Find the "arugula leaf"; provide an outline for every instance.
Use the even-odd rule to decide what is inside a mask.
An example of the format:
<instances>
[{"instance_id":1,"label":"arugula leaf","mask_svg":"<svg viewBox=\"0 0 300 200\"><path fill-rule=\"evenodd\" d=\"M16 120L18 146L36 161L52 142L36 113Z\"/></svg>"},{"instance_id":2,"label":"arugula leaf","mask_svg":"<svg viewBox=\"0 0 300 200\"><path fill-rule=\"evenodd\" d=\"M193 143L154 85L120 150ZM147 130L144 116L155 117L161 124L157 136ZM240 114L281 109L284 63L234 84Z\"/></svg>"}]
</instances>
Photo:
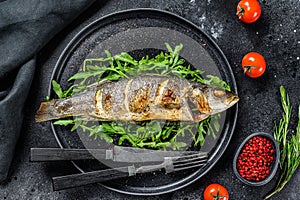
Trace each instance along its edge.
<instances>
[{"instance_id":1,"label":"arugula leaf","mask_svg":"<svg viewBox=\"0 0 300 200\"><path fill-rule=\"evenodd\" d=\"M58 120L53 123L55 125L59 125L64 126L73 125L74 124L74 120L62 119L63 120Z\"/></svg>"},{"instance_id":2,"label":"arugula leaf","mask_svg":"<svg viewBox=\"0 0 300 200\"><path fill-rule=\"evenodd\" d=\"M228 91L231 91L231 89L229 85L224 81L222 80L218 77L210 75L207 75L208 80L205 80L205 84L209 84L208 85L224 89Z\"/></svg>"},{"instance_id":3,"label":"arugula leaf","mask_svg":"<svg viewBox=\"0 0 300 200\"><path fill-rule=\"evenodd\" d=\"M61 84L59 84L54 80L52 80L52 84L53 90L58 97L59 98L63 98L64 96L62 89L60 85Z\"/></svg>"}]
</instances>

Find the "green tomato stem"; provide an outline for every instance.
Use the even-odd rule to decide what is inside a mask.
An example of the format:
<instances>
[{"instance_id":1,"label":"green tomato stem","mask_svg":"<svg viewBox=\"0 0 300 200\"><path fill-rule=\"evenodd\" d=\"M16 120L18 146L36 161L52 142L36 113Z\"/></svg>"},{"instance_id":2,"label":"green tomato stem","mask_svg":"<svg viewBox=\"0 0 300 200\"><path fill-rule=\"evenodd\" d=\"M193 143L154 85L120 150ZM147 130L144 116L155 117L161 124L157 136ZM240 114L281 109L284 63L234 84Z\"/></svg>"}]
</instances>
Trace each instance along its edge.
<instances>
[{"instance_id":1,"label":"green tomato stem","mask_svg":"<svg viewBox=\"0 0 300 200\"><path fill-rule=\"evenodd\" d=\"M239 18L239 19L243 16L245 12L244 8L238 5L239 11L236 12L236 14Z\"/></svg>"},{"instance_id":2,"label":"green tomato stem","mask_svg":"<svg viewBox=\"0 0 300 200\"><path fill-rule=\"evenodd\" d=\"M219 187L216 195L211 194L213 193L209 194L213 197L213 200L221 200L219 199L224 198L227 196L223 195L225 196L220 195L220 190Z\"/></svg>"},{"instance_id":3,"label":"green tomato stem","mask_svg":"<svg viewBox=\"0 0 300 200\"><path fill-rule=\"evenodd\" d=\"M248 66L244 66L244 73L248 72L251 73L251 69L256 68L257 68L257 66L253 66L247 65Z\"/></svg>"}]
</instances>

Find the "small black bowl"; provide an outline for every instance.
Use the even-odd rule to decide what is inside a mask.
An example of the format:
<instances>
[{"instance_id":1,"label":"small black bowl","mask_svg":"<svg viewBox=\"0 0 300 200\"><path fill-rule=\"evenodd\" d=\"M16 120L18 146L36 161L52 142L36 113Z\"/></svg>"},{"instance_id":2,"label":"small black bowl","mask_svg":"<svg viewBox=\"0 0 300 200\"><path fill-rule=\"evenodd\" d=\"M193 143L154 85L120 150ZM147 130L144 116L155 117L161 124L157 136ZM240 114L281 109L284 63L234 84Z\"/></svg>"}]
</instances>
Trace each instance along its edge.
<instances>
[{"instance_id":1,"label":"small black bowl","mask_svg":"<svg viewBox=\"0 0 300 200\"><path fill-rule=\"evenodd\" d=\"M267 133L261 132L257 132L259 133L254 133L248 136L241 144L238 148L235 154L233 162L233 168L234 172L238 179L242 181L244 183L251 186L261 186L266 184L273 178L276 173L278 166L278 165L280 158L280 152L279 147L276 141L273 136ZM259 136L264 137L268 139L272 142L273 147L275 150L274 155L273 153L274 159L270 167L270 174L264 179L260 181L250 181L242 177L239 173L237 169L236 162L237 164L237 159L241 151L246 143L254 136Z\"/></svg>"}]
</instances>

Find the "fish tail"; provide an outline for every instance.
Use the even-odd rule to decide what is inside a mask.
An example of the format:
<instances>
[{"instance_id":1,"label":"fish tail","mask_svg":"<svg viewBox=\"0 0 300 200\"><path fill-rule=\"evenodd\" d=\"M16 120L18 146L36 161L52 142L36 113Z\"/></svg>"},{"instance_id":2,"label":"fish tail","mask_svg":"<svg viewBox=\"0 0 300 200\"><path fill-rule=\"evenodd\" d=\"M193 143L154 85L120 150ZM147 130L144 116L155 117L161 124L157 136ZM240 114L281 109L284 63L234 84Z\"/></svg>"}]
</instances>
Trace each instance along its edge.
<instances>
[{"instance_id":1,"label":"fish tail","mask_svg":"<svg viewBox=\"0 0 300 200\"><path fill-rule=\"evenodd\" d=\"M59 118L59 114L58 114L57 110L54 105L55 105L56 100L52 100L50 101L41 103L39 108L37 112L36 111L35 120L37 122L41 122L54 119L58 119Z\"/></svg>"}]
</instances>

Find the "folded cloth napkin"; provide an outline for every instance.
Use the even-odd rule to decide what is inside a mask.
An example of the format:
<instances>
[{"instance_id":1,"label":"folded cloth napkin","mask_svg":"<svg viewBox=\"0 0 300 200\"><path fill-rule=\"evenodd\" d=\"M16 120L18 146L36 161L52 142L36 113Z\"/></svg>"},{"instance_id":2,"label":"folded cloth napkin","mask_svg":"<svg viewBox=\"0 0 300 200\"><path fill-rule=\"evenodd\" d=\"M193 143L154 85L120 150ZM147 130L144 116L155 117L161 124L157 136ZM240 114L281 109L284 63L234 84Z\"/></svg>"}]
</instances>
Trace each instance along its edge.
<instances>
[{"instance_id":1,"label":"folded cloth napkin","mask_svg":"<svg viewBox=\"0 0 300 200\"><path fill-rule=\"evenodd\" d=\"M35 54L59 31L78 16L78 15L94 1L89 0L65 0L61 1L39 0L10 0L0 1L0 182L6 180L11 161L13 157L15 146L18 139L22 123L23 114L22 109L27 97L34 74L35 68Z\"/></svg>"}]
</instances>

